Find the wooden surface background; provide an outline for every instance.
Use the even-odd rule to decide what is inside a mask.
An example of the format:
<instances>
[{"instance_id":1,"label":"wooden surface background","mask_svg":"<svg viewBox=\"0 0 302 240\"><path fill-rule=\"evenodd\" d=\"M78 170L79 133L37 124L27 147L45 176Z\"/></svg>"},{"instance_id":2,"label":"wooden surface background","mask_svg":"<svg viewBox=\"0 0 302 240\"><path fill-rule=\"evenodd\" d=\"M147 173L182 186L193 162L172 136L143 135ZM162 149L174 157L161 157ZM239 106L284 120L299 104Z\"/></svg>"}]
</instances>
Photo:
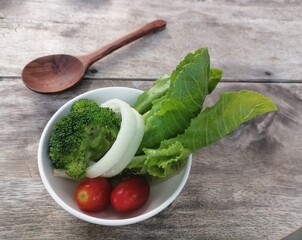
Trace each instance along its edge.
<instances>
[{"instance_id":1,"label":"wooden surface background","mask_svg":"<svg viewBox=\"0 0 302 240\"><path fill-rule=\"evenodd\" d=\"M1 95L0 114L0 239L216 239L282 239L302 227L302 104L302 60L302 1L212 0L166 1L86 0L48 0L0 1L0 91ZM271 113L244 124L220 142L203 149L193 155L193 166L188 182L178 198L165 211L142 223L121 227L105 227L84 222L68 214L54 202L42 184L37 167L37 151L39 138L47 122L57 109L70 99L85 91L108 86L127 86L144 90L151 86L153 80L166 73L170 73L187 52L206 46L210 49L212 66L224 68L224 77L218 88L206 102L210 105L223 90L254 89L274 99L280 111ZM61 94L45 95L32 92L23 85L20 76L23 66L36 57L52 53L85 54L155 18L163 18L169 23L164 31L137 41L93 65L83 81L75 87Z\"/></svg>"}]
</instances>

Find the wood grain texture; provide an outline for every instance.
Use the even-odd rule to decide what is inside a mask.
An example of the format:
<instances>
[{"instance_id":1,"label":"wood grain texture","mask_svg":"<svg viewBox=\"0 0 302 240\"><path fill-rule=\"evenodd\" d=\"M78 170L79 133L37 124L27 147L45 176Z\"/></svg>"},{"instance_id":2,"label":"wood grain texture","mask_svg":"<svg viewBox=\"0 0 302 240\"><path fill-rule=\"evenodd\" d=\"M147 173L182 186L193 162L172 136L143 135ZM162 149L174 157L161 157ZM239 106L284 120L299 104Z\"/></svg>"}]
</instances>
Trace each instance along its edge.
<instances>
[{"instance_id":1,"label":"wood grain texture","mask_svg":"<svg viewBox=\"0 0 302 240\"><path fill-rule=\"evenodd\" d=\"M130 2L123 0L108 1L84 0L74 1L66 0L62 1L56 0L41 1L33 0L22 1L18 0L0 1L0 76L20 76L23 65L36 58L44 55L60 53L79 55L88 53L132 30L144 23L159 18L167 19L168 25L165 31L147 37L113 54L92 66L92 71L86 77L106 78L156 78L163 74L171 72L174 67L185 54L198 48L207 46L211 54L213 66L220 67L225 71L224 80L237 79L251 81L256 79L260 81L301 81L302 70L300 66L302 59L302 28L301 1L276 0L272 1L248 0L244 1L234 0L212 0L202 1L198 0L180 1L167 0L163 1L146 1L134 0Z\"/></svg>"},{"instance_id":2,"label":"wood grain texture","mask_svg":"<svg viewBox=\"0 0 302 240\"><path fill-rule=\"evenodd\" d=\"M0 78L0 93L2 97L0 108L0 183L1 194L0 205L0 239L130 239L134 236L139 239L281 239L302 226L302 163L301 159L302 153L301 141L302 131L302 85L273 83L269 84L251 83L221 83L218 88L207 101L207 105L211 105L222 91L230 91L242 89L253 89L259 91L272 98L279 107L279 111L260 117L242 125L234 132L221 141L197 152L193 156L193 166L188 182L179 197L164 211L152 218L141 223L122 227L107 227L90 224L75 218L60 208L51 198L45 189L39 176L36 159L39 138L47 122L57 109L67 101L79 94L99 87L116 86L125 86L138 88L144 90L150 87L152 81L98 80L85 80L72 89L62 94L45 95L34 93L23 86L21 79Z\"/></svg>"}]
</instances>

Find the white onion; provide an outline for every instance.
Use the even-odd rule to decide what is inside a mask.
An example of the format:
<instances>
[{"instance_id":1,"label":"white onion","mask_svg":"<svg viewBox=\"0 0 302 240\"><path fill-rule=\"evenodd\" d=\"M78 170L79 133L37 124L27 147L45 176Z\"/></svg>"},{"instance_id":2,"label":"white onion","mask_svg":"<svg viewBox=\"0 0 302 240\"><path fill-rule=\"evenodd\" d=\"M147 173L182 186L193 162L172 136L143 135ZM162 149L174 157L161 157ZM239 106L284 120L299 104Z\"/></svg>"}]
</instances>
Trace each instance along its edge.
<instances>
[{"instance_id":1,"label":"white onion","mask_svg":"<svg viewBox=\"0 0 302 240\"><path fill-rule=\"evenodd\" d=\"M88 167L86 172L86 176L90 178L94 178L99 176L106 177L111 177L116 175L120 173L130 162L134 156L142 140L144 132L144 121L141 115L127 103L118 99L112 99L102 104L102 107L108 107L112 109L116 113L121 115L121 126L118 134L116 139L114 143L107 153L97 162Z\"/></svg>"}]
</instances>

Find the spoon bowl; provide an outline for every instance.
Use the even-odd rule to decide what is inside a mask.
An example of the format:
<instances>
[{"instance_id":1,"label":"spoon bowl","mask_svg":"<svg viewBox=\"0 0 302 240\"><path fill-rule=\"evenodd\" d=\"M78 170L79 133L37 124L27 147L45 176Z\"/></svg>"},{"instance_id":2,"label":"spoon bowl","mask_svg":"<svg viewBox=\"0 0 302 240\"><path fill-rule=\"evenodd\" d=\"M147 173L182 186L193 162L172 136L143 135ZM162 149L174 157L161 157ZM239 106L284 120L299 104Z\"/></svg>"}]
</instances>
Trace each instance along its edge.
<instances>
[{"instance_id":1,"label":"spoon bowl","mask_svg":"<svg viewBox=\"0 0 302 240\"><path fill-rule=\"evenodd\" d=\"M69 88L75 85L85 74L86 68L82 62L76 57L69 55L58 54L54 55L44 56L36 59L26 65L22 73L22 77L23 81L27 87L37 92L46 93L55 92L59 92Z\"/></svg>"},{"instance_id":2,"label":"spoon bowl","mask_svg":"<svg viewBox=\"0 0 302 240\"><path fill-rule=\"evenodd\" d=\"M41 57L32 61L25 66L22 72L22 79L25 85L31 90L42 93L54 93L63 91L77 84L84 76L88 68L95 62L116 50L148 34L161 30L166 26L166 22L160 19L151 22L136 30L116 40L89 54L77 57L63 54L58 54Z\"/></svg>"}]
</instances>

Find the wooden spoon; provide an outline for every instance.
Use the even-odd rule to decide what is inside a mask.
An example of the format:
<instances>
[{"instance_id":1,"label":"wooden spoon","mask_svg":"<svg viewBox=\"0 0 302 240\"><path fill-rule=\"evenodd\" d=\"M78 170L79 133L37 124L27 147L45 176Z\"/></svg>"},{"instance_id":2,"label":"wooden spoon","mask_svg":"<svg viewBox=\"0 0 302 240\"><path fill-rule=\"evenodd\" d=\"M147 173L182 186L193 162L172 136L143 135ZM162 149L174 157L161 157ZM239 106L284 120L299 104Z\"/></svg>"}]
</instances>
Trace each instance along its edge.
<instances>
[{"instance_id":1,"label":"wooden spoon","mask_svg":"<svg viewBox=\"0 0 302 240\"><path fill-rule=\"evenodd\" d=\"M166 22L163 20L155 20L132 32L122 37L90 54L76 57L74 56L62 54L51 55L38 58L27 64L22 71L22 78L25 85L33 91L44 93L53 93L65 90L73 86L82 79L90 65L121 47L142 37L150 33L152 33L162 29L166 26Z\"/></svg>"}]
</instances>

